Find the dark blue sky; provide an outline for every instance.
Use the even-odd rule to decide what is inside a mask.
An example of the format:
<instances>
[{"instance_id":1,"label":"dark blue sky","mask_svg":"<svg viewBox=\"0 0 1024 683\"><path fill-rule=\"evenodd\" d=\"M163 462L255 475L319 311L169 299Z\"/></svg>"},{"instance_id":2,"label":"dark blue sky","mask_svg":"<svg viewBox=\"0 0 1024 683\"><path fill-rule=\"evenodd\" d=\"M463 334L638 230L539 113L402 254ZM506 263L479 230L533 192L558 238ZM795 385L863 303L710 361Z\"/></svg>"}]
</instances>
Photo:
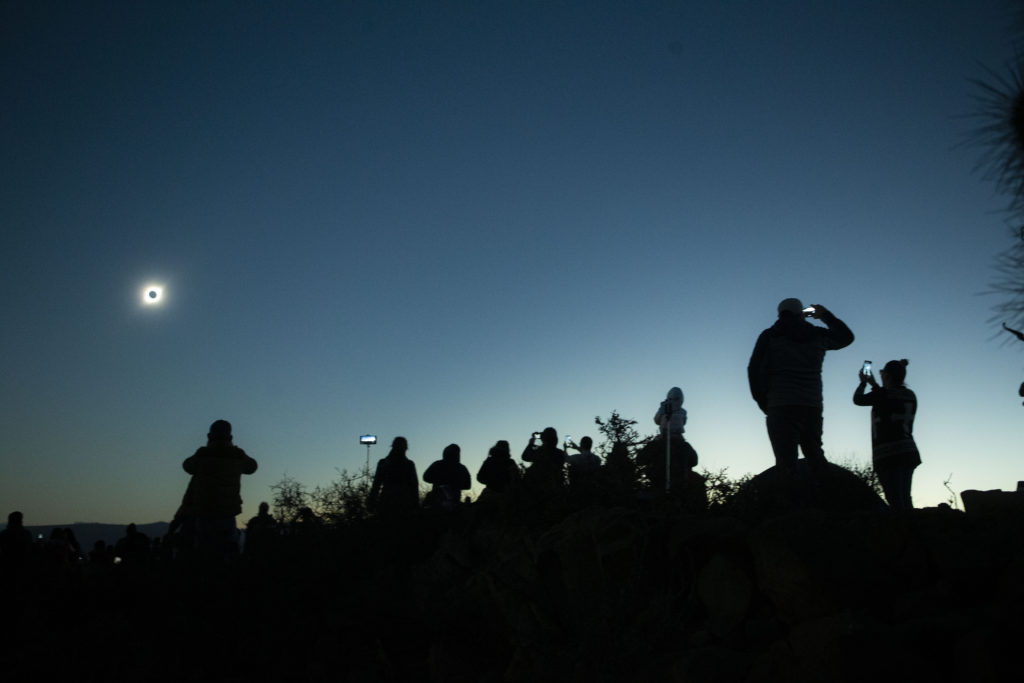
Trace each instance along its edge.
<instances>
[{"instance_id":1,"label":"dark blue sky","mask_svg":"<svg viewBox=\"0 0 1024 683\"><path fill-rule=\"evenodd\" d=\"M773 322L777 301L790 295L831 307L858 335L855 344L826 360L826 451L834 460L870 458L869 415L850 401L861 361L909 357L908 382L920 398L917 434L924 461L913 488L919 505L944 501L949 474L954 488L1012 488L1021 433L1019 350L992 340L991 299L977 296L992 280L991 259L1010 243L1000 196L973 168L981 152L969 145L975 79L1012 57L1012 3L1000 2L804 2L182 3L5 3L0 6L0 168L4 389L0 402L0 501L33 523L153 521L172 517L188 479L179 462L201 444L212 419L232 420L237 442L261 463L243 487L246 519L284 473L313 485L366 461L359 434L377 433L376 460L395 435L405 435L420 472L454 441L473 473L497 438L521 450L531 431L550 425L575 437L596 433L592 417L618 410L646 431L659 401L673 384L686 392L690 438L708 468L756 473L773 463L760 412L749 398L744 370L757 334ZM140 306L140 289L151 281L165 285L163 306Z\"/></svg>"}]
</instances>

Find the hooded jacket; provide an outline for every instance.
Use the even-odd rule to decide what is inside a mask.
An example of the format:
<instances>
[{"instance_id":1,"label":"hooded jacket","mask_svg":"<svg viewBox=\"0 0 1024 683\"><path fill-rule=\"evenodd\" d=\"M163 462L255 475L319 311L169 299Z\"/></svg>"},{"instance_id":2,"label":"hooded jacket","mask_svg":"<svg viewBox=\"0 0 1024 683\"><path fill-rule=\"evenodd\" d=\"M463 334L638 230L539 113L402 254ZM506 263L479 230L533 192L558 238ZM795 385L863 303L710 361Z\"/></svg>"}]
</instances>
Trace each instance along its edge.
<instances>
[{"instance_id":1,"label":"hooded jacket","mask_svg":"<svg viewBox=\"0 0 1024 683\"><path fill-rule=\"evenodd\" d=\"M821 370L826 351L844 348L854 341L854 335L848 326L829 312L824 312L820 318L828 327L816 326L797 316L783 312L772 326L762 332L756 343L748 365L748 378L752 396L762 410L783 406L804 406L821 408L823 404Z\"/></svg>"},{"instance_id":2,"label":"hooded jacket","mask_svg":"<svg viewBox=\"0 0 1024 683\"><path fill-rule=\"evenodd\" d=\"M678 387L672 387L667 393L666 399L659 407L654 417L654 422L660 426L662 433L668 432L674 435L680 435L684 432L687 419L687 411L682 408L684 397L682 390ZM666 402L671 409L671 415L667 419L665 407Z\"/></svg>"}]
</instances>

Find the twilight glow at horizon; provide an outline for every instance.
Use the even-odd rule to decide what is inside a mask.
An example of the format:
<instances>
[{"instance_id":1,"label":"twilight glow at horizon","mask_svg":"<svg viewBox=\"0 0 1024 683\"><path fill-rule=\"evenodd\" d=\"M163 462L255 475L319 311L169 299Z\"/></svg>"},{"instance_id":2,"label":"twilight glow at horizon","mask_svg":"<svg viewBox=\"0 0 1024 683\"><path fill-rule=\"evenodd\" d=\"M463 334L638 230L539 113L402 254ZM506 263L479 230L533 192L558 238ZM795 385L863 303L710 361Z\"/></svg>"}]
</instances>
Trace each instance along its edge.
<instances>
[{"instance_id":1,"label":"twilight glow at horizon","mask_svg":"<svg viewBox=\"0 0 1024 683\"><path fill-rule=\"evenodd\" d=\"M832 461L870 462L871 417L852 402L862 362L908 359L906 382L919 400L913 432L922 460L912 479L915 505L934 505L965 489L1013 489L1022 476L1024 346L991 320L993 260L1015 240L995 185L976 172L977 80L1015 54L1003 2L896 3L620 2L571 0L563 3L274 3L127 3L111 14L83 4L5 3L0 8L0 93L7 104L0 128L5 310L0 352L9 361L0 406L0 500L30 525L170 520L189 481L181 466L218 418L232 422L234 441L261 464L241 485L245 521L285 475L312 486L364 468L369 448L359 435L378 435L370 466L402 435L420 474L454 442L473 476L498 439L518 455L536 430L601 440L593 418L616 411L652 435L654 414L671 386L685 393L686 436L706 468L739 477L775 464L762 413L751 398L745 370L756 340L787 296L825 306L851 327L854 343L827 355L823 371L825 456Z\"/></svg>"}]
</instances>

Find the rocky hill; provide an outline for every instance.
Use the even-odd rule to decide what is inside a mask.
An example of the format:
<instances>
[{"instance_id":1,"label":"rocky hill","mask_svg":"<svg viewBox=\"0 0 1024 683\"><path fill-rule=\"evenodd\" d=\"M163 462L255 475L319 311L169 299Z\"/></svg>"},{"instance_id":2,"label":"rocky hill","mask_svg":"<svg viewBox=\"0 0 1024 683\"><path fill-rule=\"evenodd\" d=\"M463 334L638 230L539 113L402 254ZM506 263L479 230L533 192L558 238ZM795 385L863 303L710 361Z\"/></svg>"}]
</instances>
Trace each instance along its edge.
<instances>
[{"instance_id":1,"label":"rocky hill","mask_svg":"<svg viewBox=\"0 0 1024 683\"><path fill-rule=\"evenodd\" d=\"M34 661L31 635L64 643L65 661L87 662L116 642L119 654L104 661L106 680L485 681L787 681L997 681L1018 666L1016 647L1024 635L1024 518L1013 503L958 511L939 507L894 515L860 481L832 471L793 478L769 472L754 478L727 507L695 512L680 499L648 499L627 504L533 511L527 524L514 506L473 504L452 515L423 515L396 523L372 520L333 529L311 528L278 538L260 554L225 565L181 561L84 579L19 608L25 636L18 667Z\"/></svg>"}]
</instances>

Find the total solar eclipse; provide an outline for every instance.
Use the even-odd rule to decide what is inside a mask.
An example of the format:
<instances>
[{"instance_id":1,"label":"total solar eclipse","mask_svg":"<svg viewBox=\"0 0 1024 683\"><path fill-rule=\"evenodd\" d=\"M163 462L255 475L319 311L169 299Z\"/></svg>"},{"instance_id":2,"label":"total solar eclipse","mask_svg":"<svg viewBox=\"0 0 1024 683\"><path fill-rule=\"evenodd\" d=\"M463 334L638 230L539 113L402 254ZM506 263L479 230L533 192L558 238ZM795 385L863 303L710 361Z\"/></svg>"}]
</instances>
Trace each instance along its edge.
<instances>
[{"instance_id":1,"label":"total solar eclipse","mask_svg":"<svg viewBox=\"0 0 1024 683\"><path fill-rule=\"evenodd\" d=\"M144 304L150 306L159 304L163 298L163 290L162 286L156 285L148 285L143 290L143 294L142 299Z\"/></svg>"}]
</instances>

